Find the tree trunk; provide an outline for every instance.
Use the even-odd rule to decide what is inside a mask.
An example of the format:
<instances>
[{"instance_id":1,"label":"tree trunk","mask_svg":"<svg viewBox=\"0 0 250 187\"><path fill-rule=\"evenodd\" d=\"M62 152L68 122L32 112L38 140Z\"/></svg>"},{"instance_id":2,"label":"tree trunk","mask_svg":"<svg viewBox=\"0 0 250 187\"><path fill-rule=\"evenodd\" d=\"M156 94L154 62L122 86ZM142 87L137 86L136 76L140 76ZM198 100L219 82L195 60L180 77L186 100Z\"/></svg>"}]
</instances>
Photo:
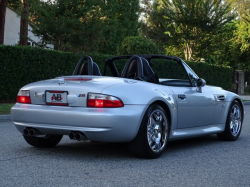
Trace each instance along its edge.
<instances>
[{"instance_id":1,"label":"tree trunk","mask_svg":"<svg viewBox=\"0 0 250 187\"><path fill-rule=\"evenodd\" d=\"M192 57L192 50L187 41L184 47L184 50L185 60L190 61Z\"/></svg>"},{"instance_id":2,"label":"tree trunk","mask_svg":"<svg viewBox=\"0 0 250 187\"><path fill-rule=\"evenodd\" d=\"M4 32L5 24L6 8L6 4L7 0L0 0L0 45L3 44L4 44Z\"/></svg>"},{"instance_id":3,"label":"tree trunk","mask_svg":"<svg viewBox=\"0 0 250 187\"><path fill-rule=\"evenodd\" d=\"M25 46L26 44L27 46L28 40L28 23L29 7L29 0L21 0L21 6L22 10L21 11L20 28L20 41L19 45Z\"/></svg>"}]
</instances>

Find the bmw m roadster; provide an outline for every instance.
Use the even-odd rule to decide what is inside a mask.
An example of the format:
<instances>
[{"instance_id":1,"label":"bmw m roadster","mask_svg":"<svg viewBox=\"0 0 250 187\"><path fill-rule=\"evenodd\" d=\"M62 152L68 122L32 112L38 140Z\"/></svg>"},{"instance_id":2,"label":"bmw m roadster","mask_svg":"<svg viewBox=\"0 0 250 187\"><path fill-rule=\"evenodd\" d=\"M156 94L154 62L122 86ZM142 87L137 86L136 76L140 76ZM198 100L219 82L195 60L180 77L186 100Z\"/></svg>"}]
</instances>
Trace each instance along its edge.
<instances>
[{"instance_id":1,"label":"bmw m roadster","mask_svg":"<svg viewBox=\"0 0 250 187\"><path fill-rule=\"evenodd\" d=\"M222 88L206 85L206 81L198 76L182 59L173 56L157 55L128 55L112 57L106 60L104 71L102 75L97 64L88 56L81 58L71 76L62 76L29 84L21 88L17 95L16 103L11 110L11 116L15 126L22 134L27 143L36 147L52 147L57 145L65 134L72 140L82 140L112 142L127 142L129 150L136 156L147 158L157 158L162 154L167 145L168 141L207 135L217 134L218 139L232 141L237 140L241 132L244 114L244 107L239 96ZM153 64L161 60L165 62L160 68L168 70L163 78L159 78L153 69ZM123 69L119 70L116 66L118 59L126 62Z\"/></svg>"}]
</instances>

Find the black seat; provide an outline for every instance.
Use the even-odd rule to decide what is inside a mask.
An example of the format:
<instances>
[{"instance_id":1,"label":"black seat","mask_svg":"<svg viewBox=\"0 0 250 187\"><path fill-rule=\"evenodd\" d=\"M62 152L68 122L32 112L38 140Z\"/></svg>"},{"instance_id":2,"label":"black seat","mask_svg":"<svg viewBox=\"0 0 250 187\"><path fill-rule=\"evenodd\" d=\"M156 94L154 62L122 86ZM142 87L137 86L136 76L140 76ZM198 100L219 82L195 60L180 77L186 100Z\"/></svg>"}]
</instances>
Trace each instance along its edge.
<instances>
[{"instance_id":1,"label":"black seat","mask_svg":"<svg viewBox=\"0 0 250 187\"><path fill-rule=\"evenodd\" d=\"M133 60L130 65L128 69L127 74L126 73L125 78L128 78L133 79L137 77L138 75L138 65L136 60Z\"/></svg>"},{"instance_id":2,"label":"black seat","mask_svg":"<svg viewBox=\"0 0 250 187\"><path fill-rule=\"evenodd\" d=\"M122 72L121 77L124 78L136 79L140 80L144 80L143 74L142 61L140 57L135 55L131 57L130 57L127 62Z\"/></svg>"},{"instance_id":3,"label":"black seat","mask_svg":"<svg viewBox=\"0 0 250 187\"><path fill-rule=\"evenodd\" d=\"M92 75L101 76L102 76L100 72L100 70L98 66L94 61L93 64L93 69L92 73L93 71ZM89 75L88 70L88 62L87 62L85 63L84 63L81 71L81 75Z\"/></svg>"},{"instance_id":4,"label":"black seat","mask_svg":"<svg viewBox=\"0 0 250 187\"><path fill-rule=\"evenodd\" d=\"M75 69L73 73L73 75L92 75L101 76L100 70L97 64L93 62L92 58L89 56L85 56L83 57L79 60Z\"/></svg>"},{"instance_id":5,"label":"black seat","mask_svg":"<svg viewBox=\"0 0 250 187\"><path fill-rule=\"evenodd\" d=\"M159 84L159 79L158 77L151 68L148 61L144 58L140 58L142 59L143 69L143 74L145 78L145 81L148 82Z\"/></svg>"},{"instance_id":6,"label":"black seat","mask_svg":"<svg viewBox=\"0 0 250 187\"><path fill-rule=\"evenodd\" d=\"M122 78L126 78L142 80L148 82L159 84L159 79L149 65L148 61L144 58L142 58L138 56L132 56L128 61L125 66L121 76Z\"/></svg>"},{"instance_id":7,"label":"black seat","mask_svg":"<svg viewBox=\"0 0 250 187\"><path fill-rule=\"evenodd\" d=\"M101 75L99 67L94 61L93 63L93 75L100 76L102 76L102 73Z\"/></svg>"}]
</instances>

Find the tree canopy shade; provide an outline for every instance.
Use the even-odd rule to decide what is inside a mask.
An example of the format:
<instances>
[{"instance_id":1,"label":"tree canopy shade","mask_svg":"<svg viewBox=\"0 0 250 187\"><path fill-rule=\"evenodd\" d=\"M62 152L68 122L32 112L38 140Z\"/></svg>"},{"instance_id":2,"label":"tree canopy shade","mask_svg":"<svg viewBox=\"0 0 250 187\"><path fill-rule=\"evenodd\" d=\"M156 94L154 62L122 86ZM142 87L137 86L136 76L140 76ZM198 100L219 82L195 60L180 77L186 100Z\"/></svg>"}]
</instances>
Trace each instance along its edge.
<instances>
[{"instance_id":1,"label":"tree canopy shade","mask_svg":"<svg viewBox=\"0 0 250 187\"><path fill-rule=\"evenodd\" d=\"M233 20L234 16L231 13L231 8L229 3L225 3L221 0L156 0L153 6L153 10L148 16L154 15L153 19L149 17L149 27L152 31L156 27L162 30L164 29L166 45L167 50L176 51L183 51L185 59L187 60L203 58L210 54L218 43L218 41L213 41L213 36L219 33L222 26L229 22ZM151 23L154 19L158 21L155 23ZM164 37L163 34L159 36ZM169 45L172 48L168 48Z\"/></svg>"},{"instance_id":2,"label":"tree canopy shade","mask_svg":"<svg viewBox=\"0 0 250 187\"><path fill-rule=\"evenodd\" d=\"M135 35L137 34L138 22L138 18L139 0L111 0L107 1L91 0L49 0L45 2L38 1L32 5L33 12L35 12L35 16L32 18L35 24L34 31L38 36L43 36L44 42L49 41L54 43L56 49L60 50L80 52L80 51L89 52L93 51L107 53L114 53L119 45L126 36Z\"/></svg>"},{"instance_id":3,"label":"tree canopy shade","mask_svg":"<svg viewBox=\"0 0 250 187\"><path fill-rule=\"evenodd\" d=\"M235 33L235 37L236 43L240 45L241 47L241 52L250 51L250 1L248 0L242 0L238 1L234 0L230 0L232 3L233 7L238 14L239 18L240 18L238 22L237 23L238 28L236 32Z\"/></svg>"},{"instance_id":4,"label":"tree canopy shade","mask_svg":"<svg viewBox=\"0 0 250 187\"><path fill-rule=\"evenodd\" d=\"M19 12L20 11L19 8L20 10L21 0L7 0L7 6L12 9L16 11L14 12Z\"/></svg>"},{"instance_id":5,"label":"tree canopy shade","mask_svg":"<svg viewBox=\"0 0 250 187\"><path fill-rule=\"evenodd\" d=\"M223 35L224 40L227 40L226 45L222 42L222 49L224 49L217 56L218 62L222 63L223 62L229 65L235 69L238 69L238 65L241 64L241 66L245 71L249 71L250 69L250 14L250 1L248 0L224 0L231 3L231 8L237 15L236 19L235 20ZM231 36L229 37L224 37L226 36Z\"/></svg>"},{"instance_id":6,"label":"tree canopy shade","mask_svg":"<svg viewBox=\"0 0 250 187\"><path fill-rule=\"evenodd\" d=\"M138 24L139 12L139 0L106 0L103 5L102 7L103 15L103 19L104 23L103 28L105 40L104 46L102 51L100 52L104 52L112 54L116 52L117 48L121 45L122 41L128 36L137 36L138 34L139 22Z\"/></svg>"},{"instance_id":7,"label":"tree canopy shade","mask_svg":"<svg viewBox=\"0 0 250 187\"><path fill-rule=\"evenodd\" d=\"M68 51L76 49L77 50L89 51L90 50L98 45L98 41L102 39L98 36L101 29L100 22L100 14L98 10L100 8L97 4L95 0L91 1L73 0L49 0L45 2L39 1L32 3L31 9L34 13L33 18L32 18L35 25L33 25L33 32L37 35L42 37L43 39L42 45L48 42L55 44L55 49Z\"/></svg>"},{"instance_id":8,"label":"tree canopy shade","mask_svg":"<svg viewBox=\"0 0 250 187\"><path fill-rule=\"evenodd\" d=\"M140 36L128 36L130 37L126 37L121 44L122 45L118 48L117 53L120 55L122 55L127 54L125 55L131 54L129 55L138 54L159 54L160 52L157 45L155 44L151 41L144 37Z\"/></svg>"}]
</instances>

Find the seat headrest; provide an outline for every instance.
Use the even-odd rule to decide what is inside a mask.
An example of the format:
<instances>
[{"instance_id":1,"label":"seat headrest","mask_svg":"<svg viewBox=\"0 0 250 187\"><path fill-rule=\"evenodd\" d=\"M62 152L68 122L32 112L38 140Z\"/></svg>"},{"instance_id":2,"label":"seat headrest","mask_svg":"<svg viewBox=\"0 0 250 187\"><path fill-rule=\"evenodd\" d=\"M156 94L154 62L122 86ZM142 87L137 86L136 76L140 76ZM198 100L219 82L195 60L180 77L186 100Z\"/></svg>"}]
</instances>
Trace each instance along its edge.
<instances>
[{"instance_id":1,"label":"seat headrest","mask_svg":"<svg viewBox=\"0 0 250 187\"><path fill-rule=\"evenodd\" d=\"M92 73L93 71L92 75L101 76L102 76L100 72L100 70L98 66L94 61L93 64L93 69ZM82 68L81 75L89 75L88 70L88 65L89 67L88 62L87 62L85 63L84 63Z\"/></svg>"}]
</instances>

